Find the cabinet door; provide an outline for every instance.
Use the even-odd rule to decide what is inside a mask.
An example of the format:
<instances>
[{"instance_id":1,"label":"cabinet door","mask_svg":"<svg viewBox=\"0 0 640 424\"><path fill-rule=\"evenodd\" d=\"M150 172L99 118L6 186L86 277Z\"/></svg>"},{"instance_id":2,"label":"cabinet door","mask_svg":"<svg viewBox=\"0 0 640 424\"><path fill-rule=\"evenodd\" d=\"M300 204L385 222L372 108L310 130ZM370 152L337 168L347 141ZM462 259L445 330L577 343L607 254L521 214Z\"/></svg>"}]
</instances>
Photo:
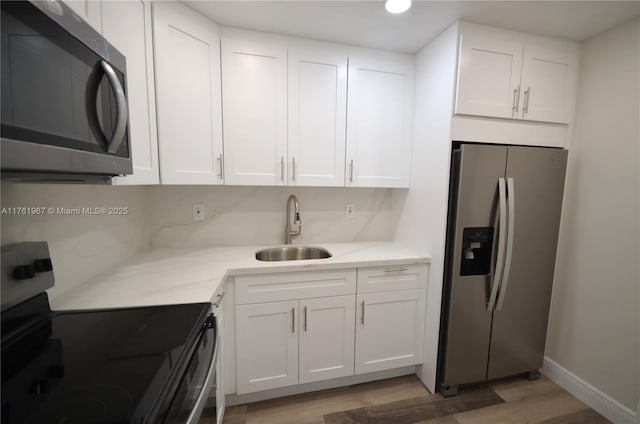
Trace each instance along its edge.
<instances>
[{"instance_id":1,"label":"cabinet door","mask_svg":"<svg viewBox=\"0 0 640 424\"><path fill-rule=\"evenodd\" d=\"M298 301L285 301L236 306L237 386L237 393L241 394L298 384Z\"/></svg>"},{"instance_id":2,"label":"cabinet door","mask_svg":"<svg viewBox=\"0 0 640 424\"><path fill-rule=\"evenodd\" d=\"M414 69L413 65L405 64L367 61L349 58L346 166L346 182L347 186L372 187L409 187L413 105Z\"/></svg>"},{"instance_id":3,"label":"cabinet door","mask_svg":"<svg viewBox=\"0 0 640 424\"><path fill-rule=\"evenodd\" d=\"M311 49L303 51L289 51L288 97L289 101L288 127L289 185L318 186L344 186L345 140L347 80L347 59L346 55L315 52Z\"/></svg>"},{"instance_id":4,"label":"cabinet door","mask_svg":"<svg viewBox=\"0 0 640 424\"><path fill-rule=\"evenodd\" d=\"M217 25L188 7L178 2L154 2L153 6L157 88L158 130L161 180L163 184L222 184L222 130L220 72L220 42Z\"/></svg>"},{"instance_id":5,"label":"cabinet door","mask_svg":"<svg viewBox=\"0 0 640 424\"><path fill-rule=\"evenodd\" d=\"M100 33L102 33L102 12L103 4L107 2L92 0L64 0L64 4L68 6L85 21L91 25L94 29Z\"/></svg>"},{"instance_id":6,"label":"cabinet door","mask_svg":"<svg viewBox=\"0 0 640 424\"><path fill-rule=\"evenodd\" d=\"M355 359L355 370L356 374L372 372L422 363L423 349L426 290L404 290L400 291L363 294L357 296L356 348Z\"/></svg>"},{"instance_id":7,"label":"cabinet door","mask_svg":"<svg viewBox=\"0 0 640 424\"><path fill-rule=\"evenodd\" d=\"M531 46L527 45L524 50L524 58L522 76L523 105L521 115L522 119L558 123L568 123L570 119L575 100L578 59L576 53Z\"/></svg>"},{"instance_id":8,"label":"cabinet door","mask_svg":"<svg viewBox=\"0 0 640 424\"><path fill-rule=\"evenodd\" d=\"M138 0L131 1L103 2L102 9L103 34L112 44L126 56L127 76L127 93L129 112L129 126L133 165L133 174L125 177L112 178L113 184L159 184L158 151L156 121L154 71L153 66L151 4Z\"/></svg>"},{"instance_id":9,"label":"cabinet door","mask_svg":"<svg viewBox=\"0 0 640 424\"><path fill-rule=\"evenodd\" d=\"M349 376L354 374L354 339L355 295L300 300L300 310L299 383L306 383L335 378Z\"/></svg>"},{"instance_id":10,"label":"cabinet door","mask_svg":"<svg viewBox=\"0 0 640 424\"><path fill-rule=\"evenodd\" d=\"M503 118L517 118L523 51L523 44L519 42L509 41L462 34L460 48L455 113L459 114L476 115Z\"/></svg>"},{"instance_id":11,"label":"cabinet door","mask_svg":"<svg viewBox=\"0 0 640 424\"><path fill-rule=\"evenodd\" d=\"M227 184L244 185L285 185L287 180L287 133L287 47L270 46L225 39L222 42L222 57L225 157L225 180Z\"/></svg>"}]
</instances>

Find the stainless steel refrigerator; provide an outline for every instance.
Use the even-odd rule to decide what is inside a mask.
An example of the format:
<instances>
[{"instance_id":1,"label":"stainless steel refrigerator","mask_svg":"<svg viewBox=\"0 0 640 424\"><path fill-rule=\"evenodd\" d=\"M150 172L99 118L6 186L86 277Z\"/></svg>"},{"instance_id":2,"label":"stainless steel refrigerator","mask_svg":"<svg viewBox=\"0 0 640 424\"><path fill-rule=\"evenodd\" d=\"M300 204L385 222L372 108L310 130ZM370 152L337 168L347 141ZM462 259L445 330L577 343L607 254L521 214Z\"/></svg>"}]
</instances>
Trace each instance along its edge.
<instances>
[{"instance_id":1,"label":"stainless steel refrigerator","mask_svg":"<svg viewBox=\"0 0 640 424\"><path fill-rule=\"evenodd\" d=\"M456 395L458 386L520 374L529 373L530 378L536 378L542 366L555 261L567 157L567 151L563 149L464 143L453 144L446 251L444 290L439 351L438 388L444 396Z\"/></svg>"}]
</instances>

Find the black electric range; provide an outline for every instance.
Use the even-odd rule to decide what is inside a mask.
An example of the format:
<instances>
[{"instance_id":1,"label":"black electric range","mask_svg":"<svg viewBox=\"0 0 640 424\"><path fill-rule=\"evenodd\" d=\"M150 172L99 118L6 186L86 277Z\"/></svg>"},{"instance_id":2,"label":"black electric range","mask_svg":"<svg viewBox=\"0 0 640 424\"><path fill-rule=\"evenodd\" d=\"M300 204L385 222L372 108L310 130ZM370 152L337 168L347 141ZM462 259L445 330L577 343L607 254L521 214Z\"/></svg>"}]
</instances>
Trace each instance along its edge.
<instances>
[{"instance_id":1,"label":"black electric range","mask_svg":"<svg viewBox=\"0 0 640 424\"><path fill-rule=\"evenodd\" d=\"M3 296L2 329L2 424L58 423L62 424L186 422L195 403L187 399L189 390L198 384L205 386L205 378L210 384L215 358L215 319L210 314L211 303L204 303L101 310L56 312L50 310L47 293L41 292L5 309ZM10 287L9 282L27 284L31 278L47 277L52 270L24 273L15 266L8 268L3 263L3 270L10 270L11 276L3 272L3 295ZM32 258L20 257L21 267L43 259L31 246ZM20 278L34 273L35 277Z\"/></svg>"}]
</instances>

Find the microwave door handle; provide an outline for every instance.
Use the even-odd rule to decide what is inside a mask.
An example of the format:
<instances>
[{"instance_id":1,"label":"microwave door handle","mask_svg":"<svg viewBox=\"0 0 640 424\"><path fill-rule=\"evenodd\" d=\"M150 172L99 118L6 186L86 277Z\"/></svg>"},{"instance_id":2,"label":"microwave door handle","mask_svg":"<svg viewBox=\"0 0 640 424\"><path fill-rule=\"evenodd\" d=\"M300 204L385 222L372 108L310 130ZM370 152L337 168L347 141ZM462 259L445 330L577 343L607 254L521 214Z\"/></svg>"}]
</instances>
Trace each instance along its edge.
<instances>
[{"instance_id":1,"label":"microwave door handle","mask_svg":"<svg viewBox=\"0 0 640 424\"><path fill-rule=\"evenodd\" d=\"M109 63L104 60L100 62L102 68L114 91L116 98L116 111L117 115L115 129L112 136L107 145L107 149L109 153L115 153L119 148L122 143L124 135L126 130L128 117L128 110L127 103L123 87L114 70Z\"/></svg>"},{"instance_id":2,"label":"microwave door handle","mask_svg":"<svg viewBox=\"0 0 640 424\"><path fill-rule=\"evenodd\" d=\"M489 300L487 303L487 312L492 311L495 305L498 289L500 287L502 278L504 262L505 240L507 230L506 226L507 222L507 209L505 179L499 177L498 182L499 201L498 216L499 225L498 232L498 243L497 256L491 288Z\"/></svg>"},{"instance_id":3,"label":"microwave door handle","mask_svg":"<svg viewBox=\"0 0 640 424\"><path fill-rule=\"evenodd\" d=\"M214 340L215 342L214 348L211 356L207 373L199 394L198 395L192 410L185 424L197 424L204 409L215 375L215 371L219 347L220 346L219 333L216 328Z\"/></svg>"}]
</instances>

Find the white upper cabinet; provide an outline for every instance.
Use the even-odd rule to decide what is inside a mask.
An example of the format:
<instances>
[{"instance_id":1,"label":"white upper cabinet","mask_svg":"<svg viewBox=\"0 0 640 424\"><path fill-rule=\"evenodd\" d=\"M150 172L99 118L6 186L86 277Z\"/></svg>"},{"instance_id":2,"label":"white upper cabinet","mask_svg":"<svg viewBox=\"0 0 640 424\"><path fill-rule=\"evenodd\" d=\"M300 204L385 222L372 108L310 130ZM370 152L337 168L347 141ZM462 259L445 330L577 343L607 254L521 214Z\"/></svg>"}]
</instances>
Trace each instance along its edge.
<instances>
[{"instance_id":1,"label":"white upper cabinet","mask_svg":"<svg viewBox=\"0 0 640 424\"><path fill-rule=\"evenodd\" d=\"M458 92L456 104L456 113L463 114L511 118L517 117L516 109L518 92L520 84L523 52L522 43L514 42L507 40L494 40L481 37L463 37L461 41L458 75Z\"/></svg>"},{"instance_id":2,"label":"white upper cabinet","mask_svg":"<svg viewBox=\"0 0 640 424\"><path fill-rule=\"evenodd\" d=\"M374 61L349 57L346 164L346 185L362 187L409 187L413 109L414 64Z\"/></svg>"},{"instance_id":3,"label":"white upper cabinet","mask_svg":"<svg viewBox=\"0 0 640 424\"><path fill-rule=\"evenodd\" d=\"M473 24L461 23L455 114L471 115L566 124L571 120L576 95L578 64L578 48L575 44L485 27Z\"/></svg>"},{"instance_id":4,"label":"white upper cabinet","mask_svg":"<svg viewBox=\"0 0 640 424\"><path fill-rule=\"evenodd\" d=\"M156 89L158 116L158 130L161 180L163 184L223 184L221 88L220 83L220 44L219 29L216 24L183 4L176 2L153 2L154 49L156 62Z\"/></svg>"},{"instance_id":5,"label":"white upper cabinet","mask_svg":"<svg viewBox=\"0 0 640 424\"><path fill-rule=\"evenodd\" d=\"M103 30L102 13L103 3L109 3L108 1L86 0L64 0L63 2L68 6L85 21L91 25L94 29L101 34Z\"/></svg>"},{"instance_id":6,"label":"white upper cabinet","mask_svg":"<svg viewBox=\"0 0 640 424\"><path fill-rule=\"evenodd\" d=\"M576 53L526 45L524 49L524 58L522 76L523 105L521 109L521 118L530 120L563 123L568 123L571 118L572 110L575 102L576 92L575 76L578 65L578 57Z\"/></svg>"},{"instance_id":7,"label":"white upper cabinet","mask_svg":"<svg viewBox=\"0 0 640 424\"><path fill-rule=\"evenodd\" d=\"M264 45L257 42L246 43L229 38L225 38L222 43L222 80L224 112L225 166L225 183L235 185L286 185L287 179L287 47Z\"/></svg>"},{"instance_id":8,"label":"white upper cabinet","mask_svg":"<svg viewBox=\"0 0 640 424\"><path fill-rule=\"evenodd\" d=\"M321 52L309 47L309 49L290 49L288 57L289 70L288 77L288 110L288 147L289 185L318 186L344 186L345 142L347 79L347 54Z\"/></svg>"},{"instance_id":9,"label":"white upper cabinet","mask_svg":"<svg viewBox=\"0 0 640 424\"><path fill-rule=\"evenodd\" d=\"M125 177L112 178L113 184L159 184L158 153L154 81L151 12L151 3L139 1L102 2L102 22L103 34L108 40L112 44L126 56L127 95L129 112L129 131L133 164L133 174Z\"/></svg>"}]
</instances>

